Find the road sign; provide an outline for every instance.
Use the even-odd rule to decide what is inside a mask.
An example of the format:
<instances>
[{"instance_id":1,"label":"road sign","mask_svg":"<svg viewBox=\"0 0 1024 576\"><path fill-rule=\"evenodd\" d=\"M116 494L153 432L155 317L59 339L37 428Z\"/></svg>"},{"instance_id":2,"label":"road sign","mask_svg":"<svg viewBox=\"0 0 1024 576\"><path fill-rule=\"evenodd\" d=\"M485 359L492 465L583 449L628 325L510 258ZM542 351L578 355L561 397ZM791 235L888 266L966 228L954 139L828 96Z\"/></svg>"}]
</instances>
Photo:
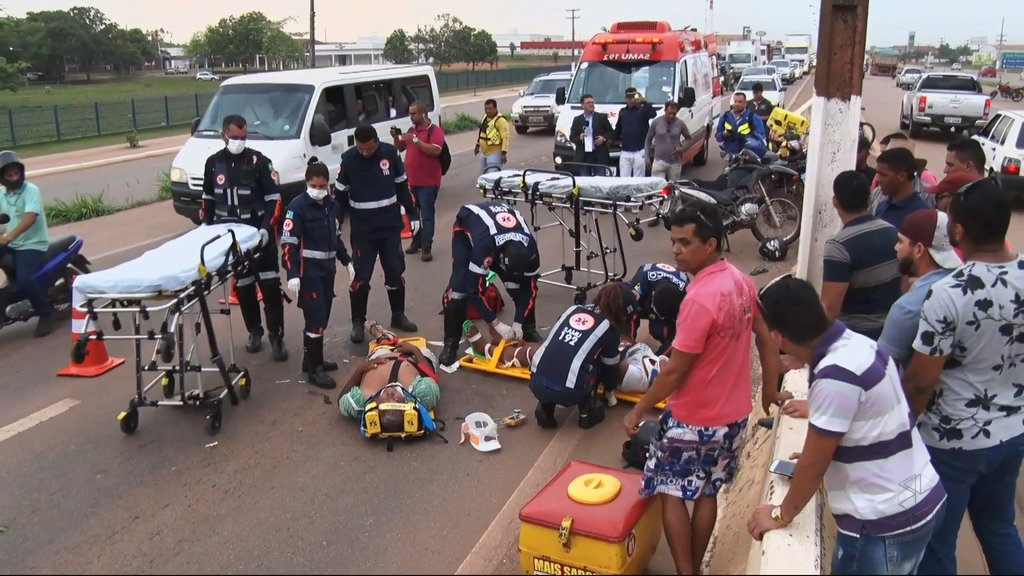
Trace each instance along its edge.
<instances>
[{"instance_id":1,"label":"road sign","mask_svg":"<svg viewBox=\"0 0 1024 576\"><path fill-rule=\"evenodd\" d=\"M760 30L761 31L757 31L755 35L759 37L763 37L766 35L766 31Z\"/></svg>"},{"instance_id":2,"label":"road sign","mask_svg":"<svg viewBox=\"0 0 1024 576\"><path fill-rule=\"evenodd\" d=\"M1008 51L1002 53L1002 61L1001 68L1006 69L1020 69L1024 68L1024 52L1018 51Z\"/></svg>"},{"instance_id":3,"label":"road sign","mask_svg":"<svg viewBox=\"0 0 1024 576\"><path fill-rule=\"evenodd\" d=\"M908 51L913 51L915 44L916 32L910 31L912 32L909 32L908 44L907 45Z\"/></svg>"}]
</instances>

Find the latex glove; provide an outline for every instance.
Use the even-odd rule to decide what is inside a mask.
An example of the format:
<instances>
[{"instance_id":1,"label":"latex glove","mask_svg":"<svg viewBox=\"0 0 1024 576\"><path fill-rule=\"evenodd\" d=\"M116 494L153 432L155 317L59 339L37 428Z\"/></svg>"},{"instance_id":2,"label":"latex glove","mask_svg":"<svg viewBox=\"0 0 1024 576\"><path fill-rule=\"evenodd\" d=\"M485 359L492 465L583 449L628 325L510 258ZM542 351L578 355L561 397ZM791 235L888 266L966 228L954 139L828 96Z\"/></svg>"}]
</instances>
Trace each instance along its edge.
<instances>
[{"instance_id":1,"label":"latex glove","mask_svg":"<svg viewBox=\"0 0 1024 576\"><path fill-rule=\"evenodd\" d=\"M346 265L346 270L349 277L349 279L350 283L355 281L354 280L355 276L355 271L354 266L350 261L350 263Z\"/></svg>"},{"instance_id":2,"label":"latex glove","mask_svg":"<svg viewBox=\"0 0 1024 576\"><path fill-rule=\"evenodd\" d=\"M259 245L261 248L267 245L269 241L270 235L269 237L269 232L265 229L259 229L260 243Z\"/></svg>"},{"instance_id":3,"label":"latex glove","mask_svg":"<svg viewBox=\"0 0 1024 576\"><path fill-rule=\"evenodd\" d=\"M521 340L523 337L523 332L522 323L514 322L511 327L512 333L512 338L516 340Z\"/></svg>"},{"instance_id":4,"label":"latex glove","mask_svg":"<svg viewBox=\"0 0 1024 576\"><path fill-rule=\"evenodd\" d=\"M495 321L491 323L492 327L501 335L501 337L507 340L514 340L513 329L512 327L506 324L501 321L496 319Z\"/></svg>"},{"instance_id":5,"label":"latex glove","mask_svg":"<svg viewBox=\"0 0 1024 576\"><path fill-rule=\"evenodd\" d=\"M295 278L288 280L287 289L297 298L299 294L301 281L299 278Z\"/></svg>"},{"instance_id":6,"label":"latex glove","mask_svg":"<svg viewBox=\"0 0 1024 576\"><path fill-rule=\"evenodd\" d=\"M412 234L415 235L420 230L421 226L419 220L410 220L410 229Z\"/></svg>"}]
</instances>

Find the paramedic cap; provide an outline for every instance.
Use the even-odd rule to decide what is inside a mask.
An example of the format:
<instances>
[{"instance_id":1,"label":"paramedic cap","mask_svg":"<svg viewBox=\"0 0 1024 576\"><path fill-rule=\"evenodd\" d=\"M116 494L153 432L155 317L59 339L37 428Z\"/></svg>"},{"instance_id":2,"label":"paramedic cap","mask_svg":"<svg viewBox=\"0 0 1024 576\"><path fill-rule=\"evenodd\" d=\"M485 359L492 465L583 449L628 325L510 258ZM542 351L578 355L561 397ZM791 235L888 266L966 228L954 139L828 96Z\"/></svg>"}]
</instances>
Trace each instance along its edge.
<instances>
[{"instance_id":1,"label":"paramedic cap","mask_svg":"<svg viewBox=\"0 0 1024 576\"><path fill-rule=\"evenodd\" d=\"M460 444L464 442L467 434L471 444L476 450L483 452L490 452L502 448L497 437L497 425L487 413L477 412L468 415L465 420L462 426L462 437Z\"/></svg>"},{"instance_id":2,"label":"paramedic cap","mask_svg":"<svg viewBox=\"0 0 1024 576\"><path fill-rule=\"evenodd\" d=\"M944 269L955 269L960 267L963 263L951 246L948 235L948 218L945 213L934 209L920 209L907 216L899 229L899 233L915 243L920 243L926 247L938 266Z\"/></svg>"}]
</instances>

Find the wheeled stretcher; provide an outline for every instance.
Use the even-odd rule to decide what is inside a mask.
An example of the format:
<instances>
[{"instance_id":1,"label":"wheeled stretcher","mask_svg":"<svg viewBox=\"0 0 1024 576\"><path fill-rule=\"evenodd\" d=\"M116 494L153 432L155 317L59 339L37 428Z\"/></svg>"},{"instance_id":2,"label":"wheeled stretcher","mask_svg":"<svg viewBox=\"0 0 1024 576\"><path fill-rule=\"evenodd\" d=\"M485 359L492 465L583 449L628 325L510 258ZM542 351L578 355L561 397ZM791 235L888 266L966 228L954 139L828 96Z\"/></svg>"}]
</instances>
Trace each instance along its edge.
<instances>
[{"instance_id":1,"label":"wheeled stretcher","mask_svg":"<svg viewBox=\"0 0 1024 576\"><path fill-rule=\"evenodd\" d=\"M637 177L623 178L607 176L576 177L567 172L528 169L523 171L507 170L485 173L478 178L478 186L483 197L514 204L529 204L531 225L534 233L547 228L557 227L562 230L562 263L560 267L541 273L539 282L574 289L575 303L586 302L586 292L609 282L620 281L626 277L626 260L620 222L626 226L630 237L636 242L643 239L642 224L656 225L669 206L668 184L660 177ZM538 223L537 207L545 207L554 218L554 222ZM604 215L612 216L612 231L610 235L603 233L599 218ZM583 272L587 277L587 283L574 283L574 272ZM566 236L571 239L572 257L567 259ZM600 258L602 270L592 269L590 262ZM562 273L561 281L548 278ZM595 283L590 280L599 277Z\"/></svg>"},{"instance_id":2,"label":"wheeled stretcher","mask_svg":"<svg viewBox=\"0 0 1024 576\"><path fill-rule=\"evenodd\" d=\"M251 264L260 241L258 229L244 224L231 223L202 226L116 267L76 277L73 286L73 308L85 315L84 326L73 331L80 334L72 349L72 359L78 363L84 361L89 340L131 340L135 346L136 392L127 410L118 415L121 431L132 435L138 427L138 409L142 407L187 406L207 409L206 425L208 433L215 434L221 429L221 407L226 397L233 406L250 395L252 383L248 370L235 365L233 331L228 320L229 360L225 362L214 331L212 314L222 314L230 318L230 305L211 310L207 296L220 288L224 303L228 301L232 278L243 275ZM100 324L100 315L110 315L113 331L121 331L121 314L131 317L131 335L106 335ZM205 328L211 364L206 366L196 360L200 336ZM154 350L148 363L143 363L142 341L154 341ZM152 400L146 395L159 382L164 400ZM151 314L164 316L157 331L149 325ZM214 385L203 382L203 373L214 374ZM195 387L186 386L191 374L195 376ZM151 381L146 373L157 373Z\"/></svg>"}]
</instances>

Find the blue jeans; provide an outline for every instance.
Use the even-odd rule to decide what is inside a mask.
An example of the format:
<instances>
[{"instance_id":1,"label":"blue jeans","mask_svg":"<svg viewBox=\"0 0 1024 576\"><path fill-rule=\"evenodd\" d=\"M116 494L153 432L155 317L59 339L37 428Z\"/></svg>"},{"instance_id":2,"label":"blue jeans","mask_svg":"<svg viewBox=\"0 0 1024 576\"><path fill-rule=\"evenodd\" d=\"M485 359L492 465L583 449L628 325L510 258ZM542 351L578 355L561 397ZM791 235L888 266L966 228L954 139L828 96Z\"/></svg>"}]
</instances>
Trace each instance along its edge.
<instances>
[{"instance_id":1,"label":"blue jeans","mask_svg":"<svg viewBox=\"0 0 1024 576\"><path fill-rule=\"evenodd\" d=\"M502 162L501 164L502 155L500 151L489 154L480 153L479 158L480 170L481 174L496 171L493 169L502 170Z\"/></svg>"},{"instance_id":2,"label":"blue jeans","mask_svg":"<svg viewBox=\"0 0 1024 576\"><path fill-rule=\"evenodd\" d=\"M944 503L928 521L910 530L892 535L882 536L862 534L858 537L839 532L836 541L831 570L831 575L865 575L869 574L890 575L911 575L915 574L933 532L943 520L945 505Z\"/></svg>"},{"instance_id":3,"label":"blue jeans","mask_svg":"<svg viewBox=\"0 0 1024 576\"><path fill-rule=\"evenodd\" d=\"M39 317L51 316L53 311L34 279L35 275L44 265L45 252L40 250L24 249L15 250L6 245L0 245L0 258L9 254L13 256L15 280L13 286L16 297L8 301L5 305L13 304L18 296L29 300Z\"/></svg>"},{"instance_id":4,"label":"blue jeans","mask_svg":"<svg viewBox=\"0 0 1024 576\"><path fill-rule=\"evenodd\" d=\"M1024 550L1015 522L1015 490L1024 452L1024 434L996 446L975 450L937 449L928 446L933 466L939 475L947 494L947 512L942 523L937 526L920 566L920 574L957 574L956 544L964 513L969 513L974 531L981 545L990 575L1024 574Z\"/></svg>"},{"instance_id":5,"label":"blue jeans","mask_svg":"<svg viewBox=\"0 0 1024 576\"><path fill-rule=\"evenodd\" d=\"M411 192L420 211L422 227L420 233L420 244L422 249L427 250L431 249L435 231L435 224L436 204L439 188L432 186L411 186Z\"/></svg>"}]
</instances>

